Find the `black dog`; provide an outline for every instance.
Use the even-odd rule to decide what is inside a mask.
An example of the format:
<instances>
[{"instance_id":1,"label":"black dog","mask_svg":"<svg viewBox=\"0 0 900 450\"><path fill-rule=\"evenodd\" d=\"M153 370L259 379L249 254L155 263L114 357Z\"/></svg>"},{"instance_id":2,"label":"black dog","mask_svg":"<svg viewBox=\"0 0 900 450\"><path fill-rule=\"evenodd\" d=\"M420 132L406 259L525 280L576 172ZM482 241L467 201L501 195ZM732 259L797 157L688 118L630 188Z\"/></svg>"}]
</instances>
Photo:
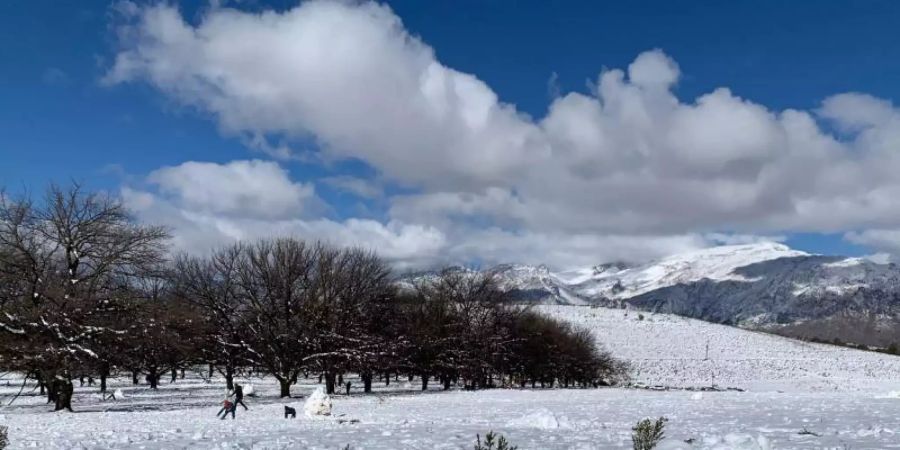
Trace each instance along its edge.
<instances>
[{"instance_id":1,"label":"black dog","mask_svg":"<svg viewBox=\"0 0 900 450\"><path fill-rule=\"evenodd\" d=\"M290 415L290 418L296 418L296 409L288 406L284 406L284 418L287 419Z\"/></svg>"}]
</instances>

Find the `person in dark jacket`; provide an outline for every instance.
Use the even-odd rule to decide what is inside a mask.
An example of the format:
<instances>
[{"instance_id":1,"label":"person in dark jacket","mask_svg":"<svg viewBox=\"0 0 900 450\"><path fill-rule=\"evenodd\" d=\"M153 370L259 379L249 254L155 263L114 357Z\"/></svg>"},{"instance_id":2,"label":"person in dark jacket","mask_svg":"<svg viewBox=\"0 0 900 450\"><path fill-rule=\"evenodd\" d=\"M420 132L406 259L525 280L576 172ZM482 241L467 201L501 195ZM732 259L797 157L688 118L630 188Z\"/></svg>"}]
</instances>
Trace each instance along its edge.
<instances>
[{"instance_id":1,"label":"person in dark jacket","mask_svg":"<svg viewBox=\"0 0 900 450\"><path fill-rule=\"evenodd\" d=\"M234 407L236 410L237 405L241 405L248 411L248 407L244 404L243 399L243 387L238 384L234 384L234 395L235 399L234 403Z\"/></svg>"}]
</instances>

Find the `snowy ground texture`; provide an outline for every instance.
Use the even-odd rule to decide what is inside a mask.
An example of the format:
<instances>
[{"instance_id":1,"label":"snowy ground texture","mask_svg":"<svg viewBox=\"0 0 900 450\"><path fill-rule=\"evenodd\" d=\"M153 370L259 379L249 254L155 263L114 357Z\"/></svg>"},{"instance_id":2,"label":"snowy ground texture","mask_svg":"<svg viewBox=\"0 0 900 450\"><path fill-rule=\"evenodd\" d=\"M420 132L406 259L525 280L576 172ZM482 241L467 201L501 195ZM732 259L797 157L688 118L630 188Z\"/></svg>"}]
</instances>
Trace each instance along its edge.
<instances>
[{"instance_id":1,"label":"snowy ground texture","mask_svg":"<svg viewBox=\"0 0 900 450\"><path fill-rule=\"evenodd\" d=\"M157 393L124 379L113 381L127 396L123 400L102 402L92 388L76 388L76 413L51 413L29 385L14 405L6 406L21 386L13 374L0 381L0 425L8 425L12 448L261 448L360 449L471 449L476 435L492 430L502 433L521 449L586 449L631 448L630 427L644 417L667 416L667 442L659 448L775 448L900 449L900 383L893 381L900 372L900 358L806 343L668 316L646 314L641 321L634 312L584 307L543 307L549 312L596 329L599 341L635 366L635 382L695 388L711 384L711 369L719 386L748 389L744 392L657 391L640 389L498 390L475 392L416 392L414 385L404 382L378 386L376 394L333 397L333 416L317 419L303 417L303 399L278 400L277 387L270 379L248 379L259 395L247 400L250 411L238 410L236 420L219 421L215 416L224 388L220 382L206 383L194 373L171 384L163 383ZM295 394L307 395L318 386L310 378L294 388ZM283 404L297 407L297 420L283 420Z\"/></svg>"},{"instance_id":2,"label":"snowy ground texture","mask_svg":"<svg viewBox=\"0 0 900 450\"><path fill-rule=\"evenodd\" d=\"M882 389L884 382L900 381L900 357L824 344L818 344L671 315L582 306L538 306L538 310L593 330L599 343L614 355L631 363L633 381L649 385L696 387L715 385L755 391L781 390L786 391L844 391Z\"/></svg>"}]
</instances>

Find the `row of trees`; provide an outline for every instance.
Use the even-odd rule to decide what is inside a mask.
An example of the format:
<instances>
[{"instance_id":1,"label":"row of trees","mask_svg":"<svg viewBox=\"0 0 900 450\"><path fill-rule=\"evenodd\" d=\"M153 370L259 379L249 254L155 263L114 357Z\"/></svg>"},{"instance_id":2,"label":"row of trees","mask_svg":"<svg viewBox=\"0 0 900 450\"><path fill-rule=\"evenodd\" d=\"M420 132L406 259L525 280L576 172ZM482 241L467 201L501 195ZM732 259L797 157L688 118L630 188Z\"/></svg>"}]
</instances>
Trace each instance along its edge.
<instances>
[{"instance_id":1,"label":"row of trees","mask_svg":"<svg viewBox=\"0 0 900 450\"><path fill-rule=\"evenodd\" d=\"M624 366L596 348L590 333L510 304L492 275L449 270L399 285L387 264L373 252L285 238L230 245L203 256L182 255L170 259L166 229L136 223L121 204L107 196L84 192L77 185L69 189L51 187L42 202L0 195L0 367L22 371L37 379L57 409L71 409L73 377L97 377L104 392L108 376L129 371L135 384L142 373L153 389L164 374L202 365L221 372L230 388L237 373L265 373L277 379L285 397L301 375L319 374L332 394L342 373L358 373L368 393L375 379L403 375L420 377L424 390L432 379L448 389L454 384L474 389L494 386L552 384L591 386L614 381L624 373Z\"/></svg>"}]
</instances>

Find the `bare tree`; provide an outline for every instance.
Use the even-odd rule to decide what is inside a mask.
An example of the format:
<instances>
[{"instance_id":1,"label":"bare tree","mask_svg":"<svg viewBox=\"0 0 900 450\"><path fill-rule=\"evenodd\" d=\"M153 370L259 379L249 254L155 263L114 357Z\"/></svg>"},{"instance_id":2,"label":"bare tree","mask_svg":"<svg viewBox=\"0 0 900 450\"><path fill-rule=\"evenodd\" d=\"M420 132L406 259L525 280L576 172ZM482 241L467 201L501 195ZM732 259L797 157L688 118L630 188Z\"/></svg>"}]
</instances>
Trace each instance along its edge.
<instances>
[{"instance_id":1,"label":"bare tree","mask_svg":"<svg viewBox=\"0 0 900 450\"><path fill-rule=\"evenodd\" d=\"M251 309L243 293L239 275L242 264L246 265L246 245L236 244L213 252L209 257L202 257L183 255L177 258L174 265L173 277L177 295L192 304L200 313L200 318L204 322L197 325L199 337L207 344L201 347L202 358L220 370L226 381L227 388L232 390L235 371L247 360L246 343L248 337L247 320L252 317L249 313Z\"/></svg>"},{"instance_id":2,"label":"bare tree","mask_svg":"<svg viewBox=\"0 0 900 450\"><path fill-rule=\"evenodd\" d=\"M116 315L129 300L129 282L163 259L167 234L162 228L136 224L126 209L116 200L104 195L83 192L78 184L67 188L51 186L40 206L26 197L14 199L4 195L0 202L0 271L9 287L3 290L3 313L0 319L0 329L11 337L0 350L21 369L36 372L50 388L48 394L56 409L71 409L72 375L75 369L98 362L100 338L124 334L124 330L114 324Z\"/></svg>"},{"instance_id":3,"label":"bare tree","mask_svg":"<svg viewBox=\"0 0 900 450\"><path fill-rule=\"evenodd\" d=\"M243 249L238 272L242 303L241 309L245 317L247 331L246 348L249 358L254 364L264 368L278 380L282 397L290 397L290 386L294 384L304 366L306 359L312 352L312 342L317 331L306 312L306 301L313 286L313 274L319 248L294 239L278 239L258 242Z\"/></svg>"},{"instance_id":4,"label":"bare tree","mask_svg":"<svg viewBox=\"0 0 900 450\"><path fill-rule=\"evenodd\" d=\"M396 355L388 312L392 306L394 291L390 276L390 268L376 254L360 249L338 249L319 244L314 274L314 289L309 291L307 306L310 322L316 332L312 341L313 353L306 359L325 375L327 393L334 393L336 374L350 370L358 371L363 379L365 390L370 391L374 370Z\"/></svg>"}]
</instances>

